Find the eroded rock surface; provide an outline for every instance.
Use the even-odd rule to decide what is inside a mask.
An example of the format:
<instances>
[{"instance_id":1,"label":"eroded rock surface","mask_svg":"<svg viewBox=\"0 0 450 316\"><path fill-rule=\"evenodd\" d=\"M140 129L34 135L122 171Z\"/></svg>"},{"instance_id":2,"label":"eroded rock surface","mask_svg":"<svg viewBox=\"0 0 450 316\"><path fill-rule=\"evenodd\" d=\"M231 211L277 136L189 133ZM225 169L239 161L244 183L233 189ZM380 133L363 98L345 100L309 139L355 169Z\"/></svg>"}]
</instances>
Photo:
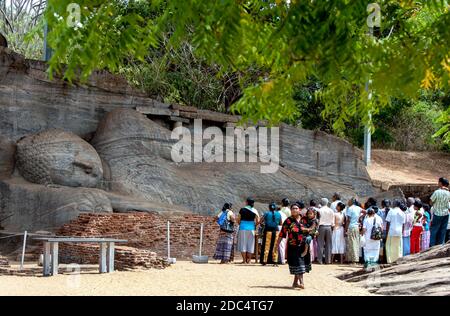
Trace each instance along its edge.
<instances>
[{"instance_id":1,"label":"eroded rock surface","mask_svg":"<svg viewBox=\"0 0 450 316\"><path fill-rule=\"evenodd\" d=\"M104 212L112 212L112 207L109 199L102 190L87 188L76 188L39 185L30 183L18 178L8 180L0 181L0 218L4 219L2 225L7 231L42 230L53 231L65 223L76 218L80 213L87 212L91 213Z\"/></svg>"},{"instance_id":2,"label":"eroded rock surface","mask_svg":"<svg viewBox=\"0 0 450 316\"><path fill-rule=\"evenodd\" d=\"M384 265L374 271L359 271L343 275L339 278L350 282L354 282L360 286L368 288L371 292L382 295L413 295L417 296L442 295L450 296L450 241L447 244L433 247L426 251L421 253L404 257L399 259L394 263L390 265Z\"/></svg>"},{"instance_id":3,"label":"eroded rock surface","mask_svg":"<svg viewBox=\"0 0 450 316\"><path fill-rule=\"evenodd\" d=\"M1 136L0 137L0 179L5 178L9 178L12 174L14 170L14 158L16 147L14 143L5 138Z\"/></svg>"}]
</instances>

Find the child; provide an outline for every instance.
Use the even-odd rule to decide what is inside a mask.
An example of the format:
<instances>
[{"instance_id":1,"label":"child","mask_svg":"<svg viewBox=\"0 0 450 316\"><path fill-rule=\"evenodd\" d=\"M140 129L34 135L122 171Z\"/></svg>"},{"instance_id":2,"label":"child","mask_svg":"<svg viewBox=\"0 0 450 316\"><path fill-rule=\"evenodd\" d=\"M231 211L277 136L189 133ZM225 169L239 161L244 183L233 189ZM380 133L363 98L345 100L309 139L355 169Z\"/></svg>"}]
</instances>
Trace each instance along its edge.
<instances>
[{"instance_id":1,"label":"child","mask_svg":"<svg viewBox=\"0 0 450 316\"><path fill-rule=\"evenodd\" d=\"M424 251L429 249L430 241L430 235L431 215L430 206L427 204L423 204L424 214L423 230L421 238L421 251Z\"/></svg>"},{"instance_id":2,"label":"child","mask_svg":"<svg viewBox=\"0 0 450 316\"><path fill-rule=\"evenodd\" d=\"M415 201L413 205L414 207L414 212L413 227L411 232L410 245L410 253L412 254L419 253L421 250L420 243L421 245L421 237L423 229L424 221L426 219L423 212L422 203L419 201Z\"/></svg>"},{"instance_id":3,"label":"child","mask_svg":"<svg viewBox=\"0 0 450 316\"><path fill-rule=\"evenodd\" d=\"M316 213L313 208L308 208L307 213L306 211L306 216L302 218L303 225L307 228L310 229L309 232L305 232L303 233L306 238L306 242L305 249L301 256L304 257L307 253L310 245L314 237L318 236L318 221L316 218Z\"/></svg>"}]
</instances>

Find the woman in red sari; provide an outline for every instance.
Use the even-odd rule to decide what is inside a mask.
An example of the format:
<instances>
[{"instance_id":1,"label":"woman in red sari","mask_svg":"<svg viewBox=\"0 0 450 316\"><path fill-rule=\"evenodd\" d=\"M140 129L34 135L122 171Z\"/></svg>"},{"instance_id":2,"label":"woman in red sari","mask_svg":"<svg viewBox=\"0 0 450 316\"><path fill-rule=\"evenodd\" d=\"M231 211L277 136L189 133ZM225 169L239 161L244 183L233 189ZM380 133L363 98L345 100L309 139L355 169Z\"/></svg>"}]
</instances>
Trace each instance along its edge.
<instances>
[{"instance_id":1,"label":"woman in red sari","mask_svg":"<svg viewBox=\"0 0 450 316\"><path fill-rule=\"evenodd\" d=\"M295 288L299 288L304 289L303 273L311 271L311 258L309 250L307 252L305 256L302 256L306 246L305 238L303 233L310 232L311 229L305 227L300 214L300 206L296 203L291 206L291 216L285 220L279 235L278 244L283 238L287 238L287 255L290 274L294 275L294 281L292 286Z\"/></svg>"}]
</instances>

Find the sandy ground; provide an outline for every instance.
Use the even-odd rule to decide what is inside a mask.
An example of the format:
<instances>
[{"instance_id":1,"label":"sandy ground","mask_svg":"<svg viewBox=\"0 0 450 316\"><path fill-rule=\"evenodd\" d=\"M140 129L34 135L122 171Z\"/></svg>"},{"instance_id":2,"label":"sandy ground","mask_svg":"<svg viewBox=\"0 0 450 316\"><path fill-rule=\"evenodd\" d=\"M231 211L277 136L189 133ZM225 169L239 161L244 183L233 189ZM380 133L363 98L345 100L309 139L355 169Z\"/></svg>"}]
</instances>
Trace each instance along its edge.
<instances>
[{"instance_id":1,"label":"sandy ground","mask_svg":"<svg viewBox=\"0 0 450 316\"><path fill-rule=\"evenodd\" d=\"M437 179L443 176L450 177L450 154L439 152L403 152L387 150L372 150L372 163L368 170L370 177L374 180L396 184L426 183L437 184Z\"/></svg>"},{"instance_id":2,"label":"sandy ground","mask_svg":"<svg viewBox=\"0 0 450 316\"><path fill-rule=\"evenodd\" d=\"M233 264L221 265L216 262L205 264L195 264L191 262L179 262L164 270L117 271L110 274L98 274L96 266L83 266L81 274L75 275L65 272L67 268L64 264L60 266L60 275L53 277L42 277L40 268L35 265L26 265L27 275L16 275L12 276L0 274L0 296L15 295L99 295L138 295L203 296L209 295L226 296L277 296L322 295L370 295L365 289L339 280L335 276L354 269L348 266L330 265L314 265L311 273L305 276L305 290L291 289L292 280L287 265L277 267L254 264L248 265Z\"/></svg>"}]
</instances>

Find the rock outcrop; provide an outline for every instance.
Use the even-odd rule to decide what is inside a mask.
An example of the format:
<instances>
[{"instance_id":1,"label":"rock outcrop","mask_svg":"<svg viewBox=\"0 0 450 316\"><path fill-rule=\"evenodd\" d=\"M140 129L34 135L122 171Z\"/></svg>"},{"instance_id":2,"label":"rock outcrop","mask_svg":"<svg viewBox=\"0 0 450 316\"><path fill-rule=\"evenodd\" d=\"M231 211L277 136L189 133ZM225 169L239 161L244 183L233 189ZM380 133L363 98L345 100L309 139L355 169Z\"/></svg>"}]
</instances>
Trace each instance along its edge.
<instances>
[{"instance_id":1,"label":"rock outcrop","mask_svg":"<svg viewBox=\"0 0 450 316\"><path fill-rule=\"evenodd\" d=\"M44 63L27 60L5 48L0 47L0 158L0 219L8 218L1 223L8 230L53 230L85 211L92 213L101 211L112 212L148 211L171 212L192 212L206 215L215 213L225 202L233 202L238 209L247 196L252 196L258 201L257 208L263 211L271 200L280 201L284 196L294 200L328 197L339 191L344 199L356 195L367 197L376 193L362 161L362 152L342 139L319 132L305 130L286 125L280 126L280 165L276 173L261 173L262 162L208 162L204 159L195 163L187 162L177 163L172 160L171 151L176 140L171 139L172 128L183 125L191 131L195 129L193 120L202 119L204 128L213 127L219 131L235 126L239 117L171 104L165 104L149 98L130 87L122 78L100 71L93 74L86 84L71 85L57 77L52 81L48 80ZM243 149L235 147L235 153L249 153L249 146ZM266 154L258 151L259 158Z\"/></svg>"},{"instance_id":2,"label":"rock outcrop","mask_svg":"<svg viewBox=\"0 0 450 316\"><path fill-rule=\"evenodd\" d=\"M433 247L426 251L421 253L404 257L397 260L394 264L388 265L384 265L374 271L366 271L362 270L348 274L342 275L340 279L355 283L369 289L371 292L382 295L414 295L418 296L431 295L443 295L450 296L450 241L447 244Z\"/></svg>"},{"instance_id":3,"label":"rock outcrop","mask_svg":"<svg viewBox=\"0 0 450 316\"><path fill-rule=\"evenodd\" d=\"M57 76L51 82L48 77L46 64L40 61L28 60L6 48L0 47L0 135L15 141L23 137L49 129L61 129L86 138L96 131L98 123L106 113L117 108L128 108L133 109L138 106L169 107L149 98L129 86L126 81L105 71L97 71L92 75L87 83L71 85Z\"/></svg>"},{"instance_id":4,"label":"rock outcrop","mask_svg":"<svg viewBox=\"0 0 450 316\"><path fill-rule=\"evenodd\" d=\"M27 230L32 231L42 230L53 231L57 229L63 224L77 217L80 213L87 212L93 213L100 212L112 212L113 210L110 200L103 190L88 188L74 188L63 186L49 186L34 184L28 182L20 178L12 178L12 179L0 181L0 219L4 219L1 224L6 230L15 232Z\"/></svg>"}]
</instances>

